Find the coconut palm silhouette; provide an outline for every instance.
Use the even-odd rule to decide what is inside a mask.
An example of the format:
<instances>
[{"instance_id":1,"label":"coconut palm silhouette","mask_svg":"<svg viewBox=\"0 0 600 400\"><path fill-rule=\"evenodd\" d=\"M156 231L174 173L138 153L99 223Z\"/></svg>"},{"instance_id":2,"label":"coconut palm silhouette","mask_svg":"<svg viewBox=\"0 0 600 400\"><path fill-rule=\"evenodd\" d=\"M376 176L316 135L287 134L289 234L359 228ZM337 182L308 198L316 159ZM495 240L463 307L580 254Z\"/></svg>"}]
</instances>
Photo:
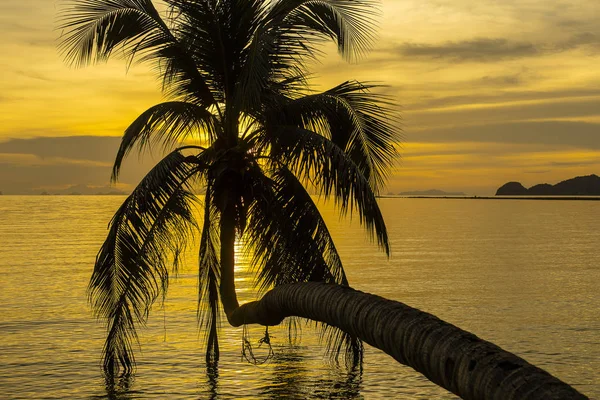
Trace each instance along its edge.
<instances>
[{"instance_id":1,"label":"coconut palm silhouette","mask_svg":"<svg viewBox=\"0 0 600 400\"><path fill-rule=\"evenodd\" d=\"M372 92L373 86L350 80L320 94L309 90L306 62L318 56L321 42L334 39L341 55L350 60L367 50L372 38L373 4L369 1L198 1L168 0L164 19L150 0L77 0L62 14L64 34L61 47L68 62L80 66L108 59L114 55L153 63L162 79L164 92L170 99L143 112L126 130L113 168L113 179L117 180L122 161L132 149L162 145L176 147L150 171L116 213L110 225L110 232L98 256L89 288L94 310L109 323L104 365L106 371L133 367L131 344L135 337L135 326L145 321L152 303L167 290L171 257L180 253L196 223L191 208L199 188L203 193L204 215L200 240L200 301L207 303L200 309L208 334L208 360L219 357L216 326L221 304L232 326L258 321L239 308L234 281L234 241L241 236L252 252L259 286L264 289L284 284L313 281L348 285L334 242L305 184L327 199L334 198L342 213L353 211L385 251L389 251L386 228L376 200L395 157L399 131L394 127L388 99ZM355 352L360 352L360 344L348 335L331 335L346 341Z\"/></svg>"},{"instance_id":2,"label":"coconut palm silhouette","mask_svg":"<svg viewBox=\"0 0 600 400\"><path fill-rule=\"evenodd\" d=\"M333 40L344 59L353 60L366 51L373 40L374 3L370 0L165 0L166 12L160 13L150 0L73 0L62 14L63 39L60 46L67 61L78 67L120 56L132 61L151 62L162 80L162 87L169 100L145 111L126 129L114 164L113 179L117 180L123 159L134 149L163 145L171 150L140 182L113 217L107 237L97 257L89 288L90 302L98 316L107 321L108 333L104 349L104 369L107 374L130 373L134 365L132 345L136 339L136 326L145 323L153 303L167 291L170 276L177 270L177 260L196 229L200 228L199 281L199 316L207 334L207 363L212 364L219 356L217 329L221 305L230 325L256 324L277 325L287 316L305 317L325 324L335 353L344 352L353 363L361 362L363 339L426 375L429 379L466 398L519 398L525 389L545 399L581 396L572 388L510 353L419 310L350 289L337 250L309 190L334 201L341 213L353 212L381 248L389 254L389 243L385 224L376 199L396 158L400 133L394 122L393 104L385 97L372 91L375 86L350 80L323 92L310 91L307 64L318 56L322 42ZM235 241L239 238L252 254L257 283L266 293L260 300L239 306L235 284ZM194 204L199 202L204 209L202 221L195 221Z\"/></svg>"}]
</instances>

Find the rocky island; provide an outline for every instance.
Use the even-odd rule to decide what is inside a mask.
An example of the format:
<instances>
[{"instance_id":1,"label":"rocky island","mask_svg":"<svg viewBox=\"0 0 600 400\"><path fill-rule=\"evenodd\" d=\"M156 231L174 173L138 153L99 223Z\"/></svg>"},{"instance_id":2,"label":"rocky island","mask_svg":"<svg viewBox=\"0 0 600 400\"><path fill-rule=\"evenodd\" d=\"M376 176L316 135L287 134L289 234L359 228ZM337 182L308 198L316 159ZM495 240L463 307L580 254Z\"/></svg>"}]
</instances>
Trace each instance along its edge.
<instances>
[{"instance_id":1,"label":"rocky island","mask_svg":"<svg viewBox=\"0 0 600 400\"><path fill-rule=\"evenodd\" d=\"M500 187L496 192L496 196L584 196L600 196L600 177L594 174L591 175L581 176L566 180L553 185L545 183L535 185L527 189L520 182L509 182Z\"/></svg>"}]
</instances>

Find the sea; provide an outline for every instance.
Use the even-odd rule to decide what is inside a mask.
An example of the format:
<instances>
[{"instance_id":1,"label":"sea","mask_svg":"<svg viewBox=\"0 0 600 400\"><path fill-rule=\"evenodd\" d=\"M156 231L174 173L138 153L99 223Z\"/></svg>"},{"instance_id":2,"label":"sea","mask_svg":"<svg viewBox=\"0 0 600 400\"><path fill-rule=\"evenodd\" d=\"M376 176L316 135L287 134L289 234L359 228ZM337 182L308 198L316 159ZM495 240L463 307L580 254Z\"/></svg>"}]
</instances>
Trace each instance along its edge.
<instances>
[{"instance_id":1,"label":"sea","mask_svg":"<svg viewBox=\"0 0 600 400\"><path fill-rule=\"evenodd\" d=\"M155 303L146 327L140 328L135 375L111 382L104 379L101 369L101 354L105 333L104 322L96 320L89 306L86 289L96 255L106 235L110 218L125 198L121 196L4 196L0 196L0 399L452 399L456 397L377 349L367 346L363 368L353 370L330 359L314 325L305 323L292 339L285 327L269 329L273 353L258 342L264 335L263 328L231 328L224 318L221 328L221 357L218 368L207 371L204 360L204 334L196 323L197 265L193 250L186 255L184 266L171 284L165 301ZM600 201L562 201L382 198L379 202L389 230L392 252L389 258L373 243L358 222L338 215L331 204L320 205L344 264L351 285L357 289L393 299L431 313L519 355L570 384L591 398L600 398ZM256 299L246 255L238 252L237 281L242 302ZM253 344L255 358L263 364L249 363L242 355L243 338Z\"/></svg>"}]
</instances>

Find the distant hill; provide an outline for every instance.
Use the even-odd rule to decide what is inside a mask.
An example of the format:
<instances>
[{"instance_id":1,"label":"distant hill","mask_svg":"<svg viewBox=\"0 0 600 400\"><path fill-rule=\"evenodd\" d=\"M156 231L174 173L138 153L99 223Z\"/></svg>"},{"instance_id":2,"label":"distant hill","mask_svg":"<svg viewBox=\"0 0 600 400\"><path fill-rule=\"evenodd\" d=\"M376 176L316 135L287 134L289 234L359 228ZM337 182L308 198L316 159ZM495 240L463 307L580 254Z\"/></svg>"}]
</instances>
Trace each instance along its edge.
<instances>
[{"instance_id":1,"label":"distant hill","mask_svg":"<svg viewBox=\"0 0 600 400\"><path fill-rule=\"evenodd\" d=\"M547 183L534 185L528 189L518 182L509 182L500 187L496 192L496 196L517 196L521 195L534 196L545 196L550 195L559 196L566 195L600 196L600 177L594 174L590 175L582 176L563 181L554 185L548 184Z\"/></svg>"},{"instance_id":2,"label":"distant hill","mask_svg":"<svg viewBox=\"0 0 600 400\"><path fill-rule=\"evenodd\" d=\"M65 189L52 191L52 194L63 195L122 195L126 194L126 193L113 187L108 186L94 187L83 184L78 184L76 185L72 185ZM45 191L40 194L45 195L51 194Z\"/></svg>"},{"instance_id":3,"label":"distant hill","mask_svg":"<svg viewBox=\"0 0 600 400\"><path fill-rule=\"evenodd\" d=\"M447 192L440 190L434 189L430 189L432 190L418 191L412 191L402 192L398 194L400 195L417 196L463 196L466 194L462 192Z\"/></svg>"}]
</instances>

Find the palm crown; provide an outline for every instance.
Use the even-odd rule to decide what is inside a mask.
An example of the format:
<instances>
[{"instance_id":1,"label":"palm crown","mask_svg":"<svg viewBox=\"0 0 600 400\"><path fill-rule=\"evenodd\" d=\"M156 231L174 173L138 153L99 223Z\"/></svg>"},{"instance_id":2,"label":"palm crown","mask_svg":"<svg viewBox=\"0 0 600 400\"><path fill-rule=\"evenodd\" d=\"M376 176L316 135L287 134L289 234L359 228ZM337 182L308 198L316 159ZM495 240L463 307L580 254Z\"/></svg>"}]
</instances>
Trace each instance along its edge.
<instances>
[{"instance_id":1,"label":"palm crown","mask_svg":"<svg viewBox=\"0 0 600 400\"><path fill-rule=\"evenodd\" d=\"M306 61L317 56L322 41L334 40L344 58L352 59L367 50L372 38L373 2L366 0L166 0L166 11L160 14L150 0L75 0L63 13L65 34L61 45L67 60L78 66L93 63L117 54L133 60L153 62L162 80L162 87L169 100L145 111L126 129L113 167L113 179L117 179L121 163L131 150L149 145L165 144L171 151L143 179L112 218L107 238L98 255L89 288L91 304L99 317L108 320L108 334L104 350L104 368L109 373L123 366L128 372L134 363L132 351L136 325L145 322L154 300L166 293L170 273L176 271L178 256L196 228L200 228L199 281L199 314L208 336L207 360L218 358L217 324L221 303L231 325L247 323L240 313L234 286L234 240L240 237L251 252L258 286L264 290L282 284L315 280L348 285L336 247L306 185L324 197L334 199L342 212L354 212L383 249L389 253L387 232L376 199L396 154L394 144L399 140L387 99L370 91L374 87L350 80L320 94L308 90ZM204 217L196 222L192 204L203 197Z\"/></svg>"}]
</instances>

